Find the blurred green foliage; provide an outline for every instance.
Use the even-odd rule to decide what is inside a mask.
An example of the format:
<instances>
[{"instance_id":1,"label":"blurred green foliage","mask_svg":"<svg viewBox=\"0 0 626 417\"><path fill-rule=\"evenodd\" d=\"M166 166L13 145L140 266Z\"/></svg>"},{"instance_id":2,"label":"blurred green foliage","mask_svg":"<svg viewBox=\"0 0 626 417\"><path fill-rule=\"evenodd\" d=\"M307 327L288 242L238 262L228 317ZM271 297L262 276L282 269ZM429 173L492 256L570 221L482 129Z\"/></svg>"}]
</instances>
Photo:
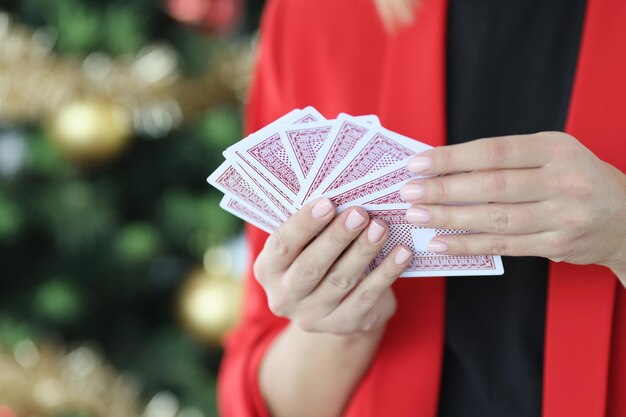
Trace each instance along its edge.
<instances>
[{"instance_id":1,"label":"blurred green foliage","mask_svg":"<svg viewBox=\"0 0 626 417\"><path fill-rule=\"evenodd\" d=\"M35 289L32 307L33 312L38 315L44 320L54 323L66 323L77 319L84 314L84 304L86 300L75 283L54 278L50 278Z\"/></svg>"}]
</instances>

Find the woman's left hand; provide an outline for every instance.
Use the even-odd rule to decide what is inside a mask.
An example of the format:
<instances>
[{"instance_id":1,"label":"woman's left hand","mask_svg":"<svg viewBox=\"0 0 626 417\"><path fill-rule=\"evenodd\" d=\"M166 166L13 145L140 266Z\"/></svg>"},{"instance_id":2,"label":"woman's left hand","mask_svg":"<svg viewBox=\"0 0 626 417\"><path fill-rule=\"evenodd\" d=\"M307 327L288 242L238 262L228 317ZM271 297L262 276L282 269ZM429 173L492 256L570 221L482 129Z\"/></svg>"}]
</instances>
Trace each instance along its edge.
<instances>
[{"instance_id":1,"label":"woman's left hand","mask_svg":"<svg viewBox=\"0 0 626 417\"><path fill-rule=\"evenodd\" d=\"M564 261L577 264L599 264L609 267L626 283L626 175L598 158L572 136L558 132L543 132L535 134L483 139L463 144L434 148L416 156L409 162L409 169L419 175L441 175L412 180L400 190L402 198L413 204L407 212L407 219L418 226L475 231L483 233L439 236L430 242L429 251L459 255L541 256L556 261ZM480 203L469 205L445 205L449 203Z\"/></svg>"}]
</instances>

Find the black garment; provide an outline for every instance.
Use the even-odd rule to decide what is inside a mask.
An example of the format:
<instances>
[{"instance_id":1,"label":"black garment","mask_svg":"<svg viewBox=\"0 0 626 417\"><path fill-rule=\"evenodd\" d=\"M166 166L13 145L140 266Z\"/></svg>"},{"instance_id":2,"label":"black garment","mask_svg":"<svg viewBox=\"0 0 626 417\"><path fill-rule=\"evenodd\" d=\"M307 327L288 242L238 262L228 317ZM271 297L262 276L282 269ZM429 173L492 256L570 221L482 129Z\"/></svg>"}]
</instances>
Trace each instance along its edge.
<instances>
[{"instance_id":1,"label":"black garment","mask_svg":"<svg viewBox=\"0 0 626 417\"><path fill-rule=\"evenodd\" d=\"M577 56L584 12L584 0L451 0L448 19L448 110L448 143L458 143L482 137L529 133L548 130L563 130L566 116ZM508 258L504 260L505 275L501 277L449 278L447 288L446 326L443 377L439 417L537 417L541 416L543 356L548 262L542 258Z\"/></svg>"}]
</instances>

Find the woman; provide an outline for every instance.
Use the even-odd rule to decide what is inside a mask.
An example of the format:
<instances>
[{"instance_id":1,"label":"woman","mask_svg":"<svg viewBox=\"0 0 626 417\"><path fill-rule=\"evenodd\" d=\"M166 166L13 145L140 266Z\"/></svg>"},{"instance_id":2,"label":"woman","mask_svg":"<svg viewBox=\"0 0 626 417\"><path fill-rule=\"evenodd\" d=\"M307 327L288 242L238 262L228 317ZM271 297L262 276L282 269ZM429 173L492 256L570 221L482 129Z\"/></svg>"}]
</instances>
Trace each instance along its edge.
<instances>
[{"instance_id":1,"label":"woman","mask_svg":"<svg viewBox=\"0 0 626 417\"><path fill-rule=\"evenodd\" d=\"M225 416L547 416L626 416L626 183L626 125L622 122L626 109L626 3L618 0L422 0L414 9L412 1L380 0L375 4L358 0L273 0L267 5L248 115L248 130L255 130L293 108L314 105L330 118L341 111L357 114L377 113L387 127L438 147L414 158L409 167L417 174L450 174L412 182L403 188L402 197L413 204L408 220L429 227L478 230L482 234L438 238L429 244L432 251L451 254L498 254L506 256L504 278L395 279L408 262L407 252L399 246L377 270L361 280L361 271L387 238L386 225L370 221L359 207L337 215L326 199L316 200L293 216L270 237L251 228L248 235L255 262L249 276L243 321L227 342L220 382L220 406ZM445 202L485 201L491 204L448 207Z\"/></svg>"}]
</instances>

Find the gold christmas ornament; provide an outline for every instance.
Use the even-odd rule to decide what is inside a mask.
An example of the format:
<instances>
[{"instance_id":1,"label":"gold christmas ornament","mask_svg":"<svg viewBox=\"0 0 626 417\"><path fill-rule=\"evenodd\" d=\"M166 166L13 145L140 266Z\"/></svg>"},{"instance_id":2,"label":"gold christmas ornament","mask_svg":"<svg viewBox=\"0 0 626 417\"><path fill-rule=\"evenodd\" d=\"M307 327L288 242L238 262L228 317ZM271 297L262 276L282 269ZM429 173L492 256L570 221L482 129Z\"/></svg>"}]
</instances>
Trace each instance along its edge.
<instances>
[{"instance_id":1,"label":"gold christmas ornament","mask_svg":"<svg viewBox=\"0 0 626 417\"><path fill-rule=\"evenodd\" d=\"M118 104L102 99L86 99L73 102L63 106L51 118L48 124L48 136L61 152L65 156L76 164L82 166L89 166L108 161L120 153L129 143L134 133L131 114L126 108Z\"/></svg>"},{"instance_id":2,"label":"gold christmas ornament","mask_svg":"<svg viewBox=\"0 0 626 417\"><path fill-rule=\"evenodd\" d=\"M204 269L198 268L191 272L187 277L181 288L178 304L179 317L184 327L190 334L201 342L213 345L218 345L225 334L235 326L238 321L242 298L242 290L240 282L226 275L218 275L208 276Z\"/></svg>"}]
</instances>

